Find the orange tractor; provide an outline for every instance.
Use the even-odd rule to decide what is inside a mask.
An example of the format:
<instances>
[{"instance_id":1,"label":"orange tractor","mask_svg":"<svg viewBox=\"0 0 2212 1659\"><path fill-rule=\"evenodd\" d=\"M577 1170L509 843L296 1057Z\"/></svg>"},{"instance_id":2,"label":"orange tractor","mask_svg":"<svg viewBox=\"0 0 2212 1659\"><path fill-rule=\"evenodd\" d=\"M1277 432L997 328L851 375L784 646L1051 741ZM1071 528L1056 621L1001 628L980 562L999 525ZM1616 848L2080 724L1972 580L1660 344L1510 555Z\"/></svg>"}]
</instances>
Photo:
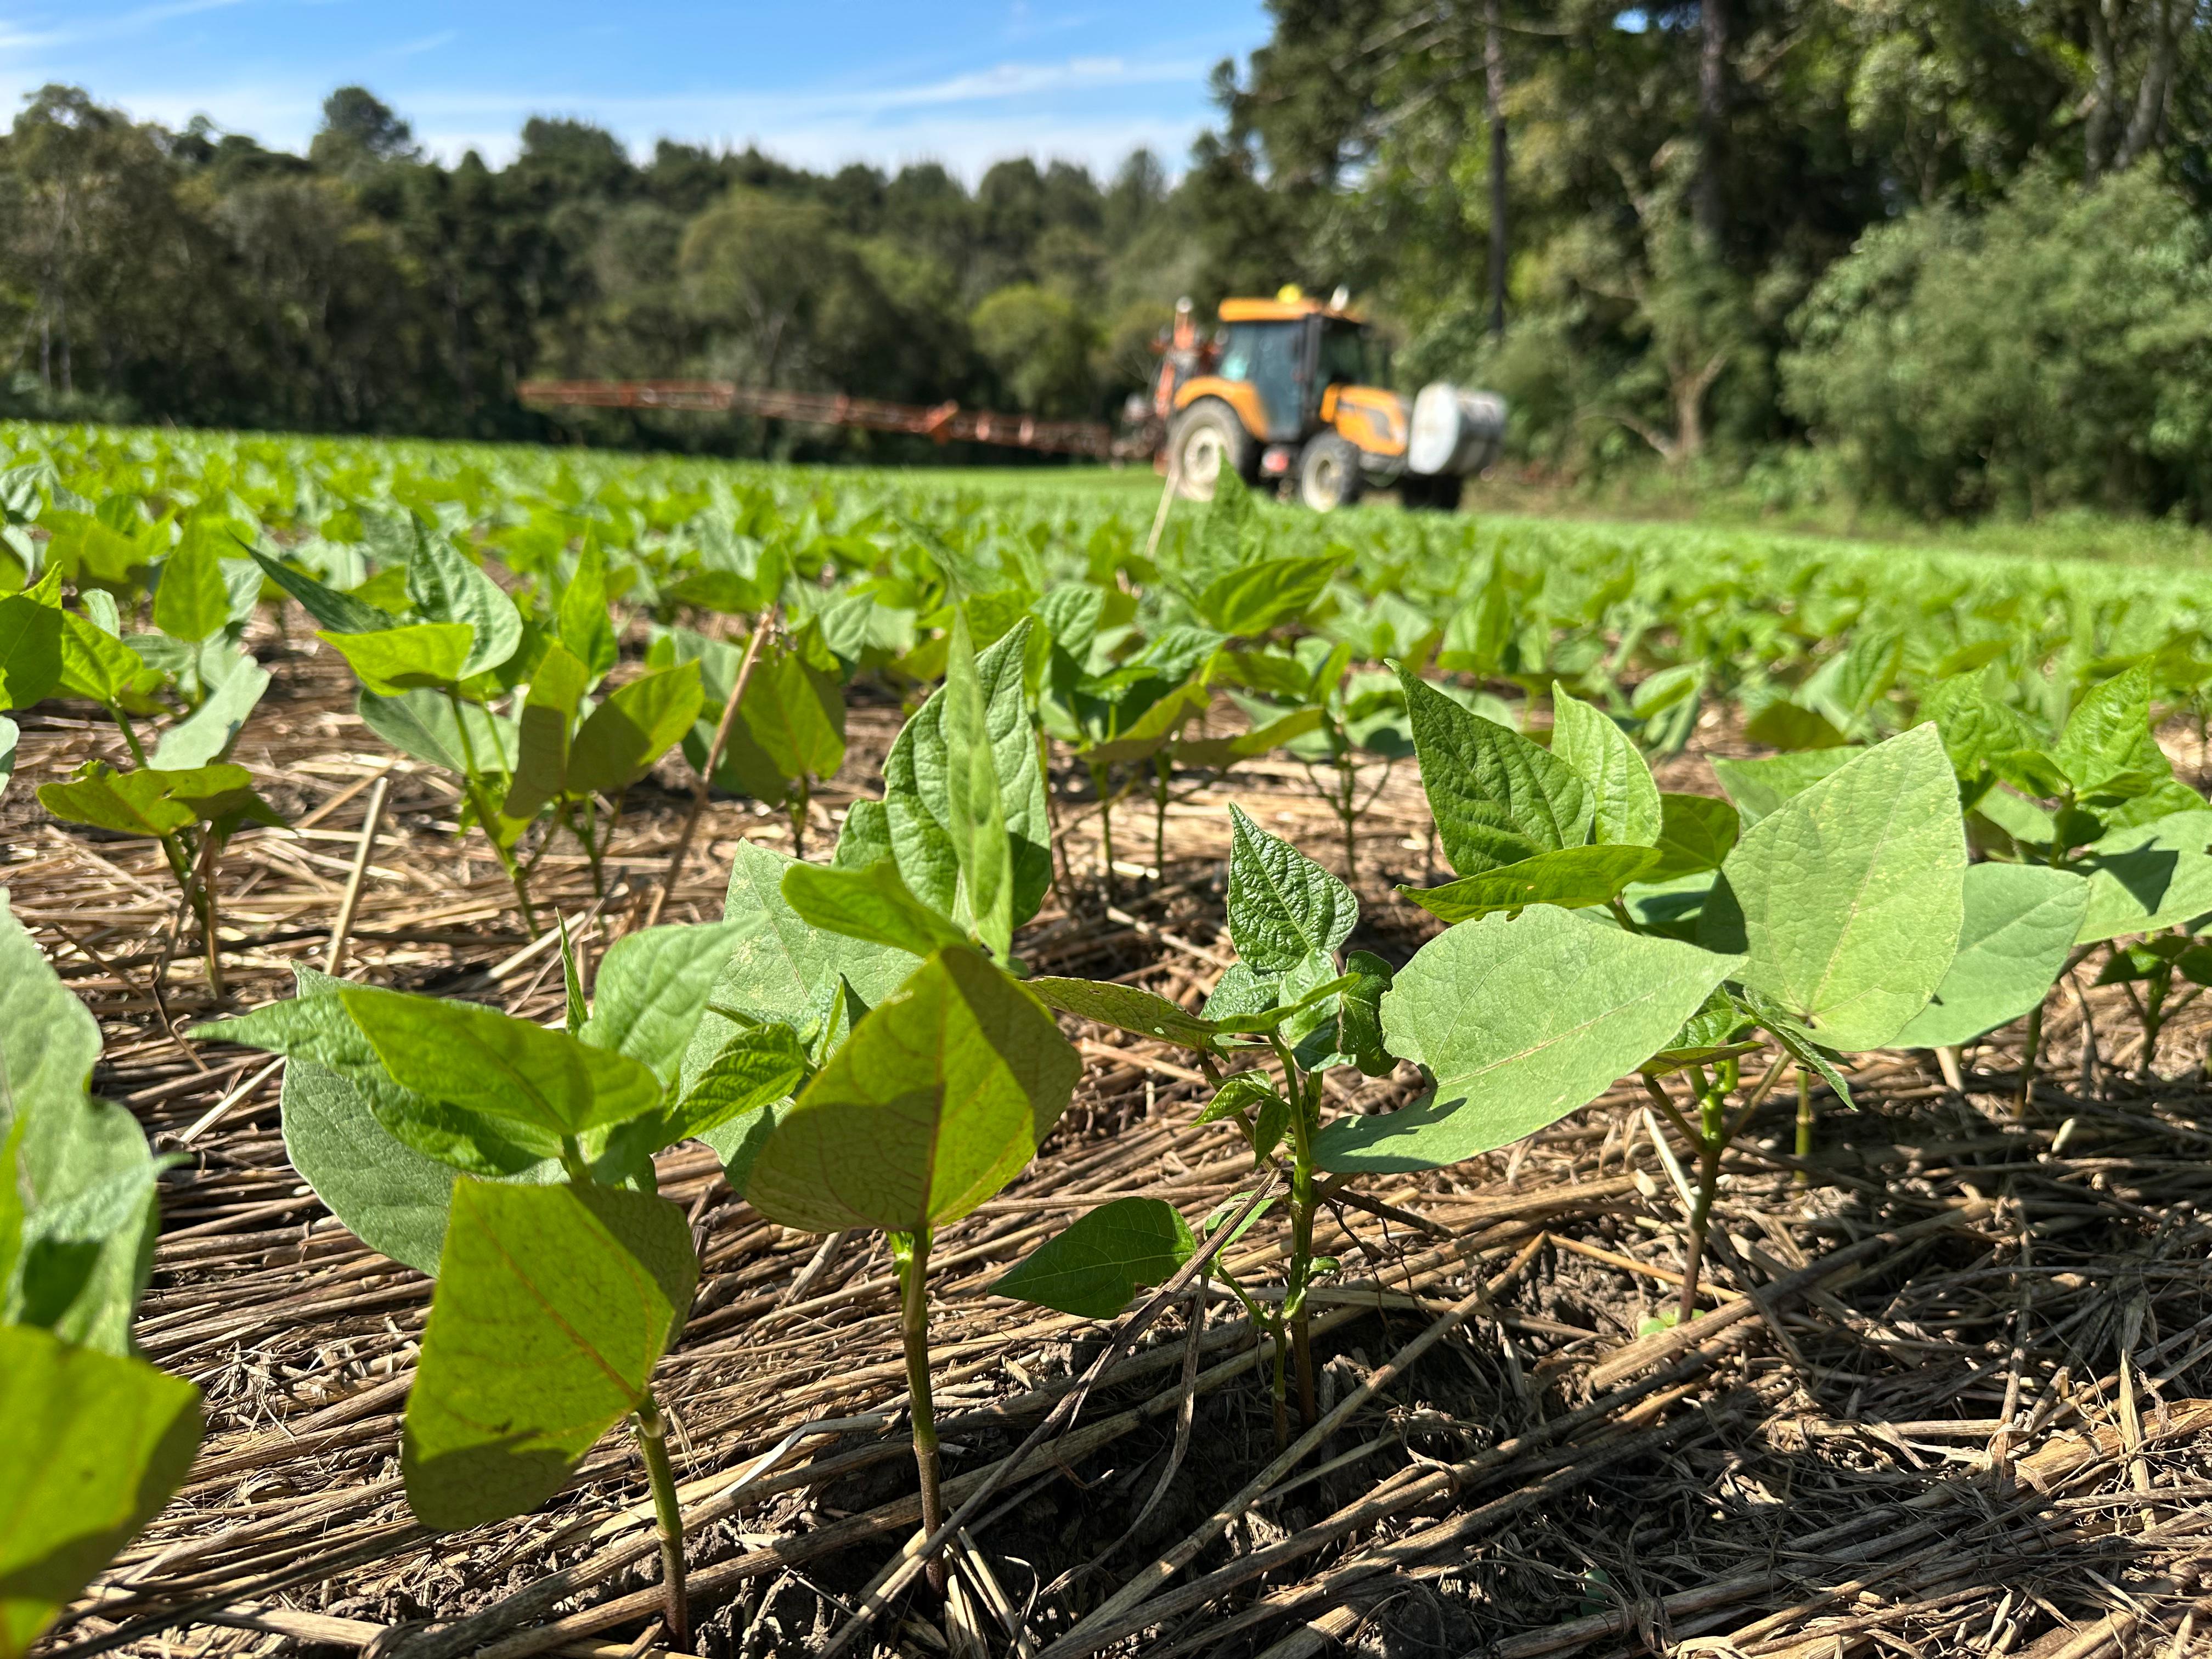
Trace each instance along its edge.
<instances>
[{"instance_id":1,"label":"orange tractor","mask_svg":"<svg viewBox=\"0 0 2212 1659\"><path fill-rule=\"evenodd\" d=\"M1449 510L1458 505L1465 478L1491 465L1502 447L1506 409L1498 397L1433 382L1409 401L1380 385L1388 376L1387 350L1366 321L1348 308L1342 289L1328 304L1305 296L1292 286L1272 299L1229 299L1219 308L1220 330L1212 339L1200 338L1189 301L1179 303L1154 390L1149 425L1165 434L1158 460L1186 498L1209 500L1224 468L1250 483L1290 489L1309 507L1324 512L1355 500L1368 488L1395 488L1404 506Z\"/></svg>"}]
</instances>

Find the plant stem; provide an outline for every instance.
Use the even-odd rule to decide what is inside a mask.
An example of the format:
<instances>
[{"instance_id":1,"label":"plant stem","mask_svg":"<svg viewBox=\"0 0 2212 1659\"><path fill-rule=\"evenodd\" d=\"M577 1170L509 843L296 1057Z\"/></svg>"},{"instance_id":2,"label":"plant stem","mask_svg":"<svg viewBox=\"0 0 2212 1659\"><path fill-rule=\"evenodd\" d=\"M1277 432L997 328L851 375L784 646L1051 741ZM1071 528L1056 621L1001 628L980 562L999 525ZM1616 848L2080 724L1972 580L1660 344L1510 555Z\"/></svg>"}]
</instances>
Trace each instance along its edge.
<instances>
[{"instance_id":1,"label":"plant stem","mask_svg":"<svg viewBox=\"0 0 2212 1659\"><path fill-rule=\"evenodd\" d=\"M649 1478L659 1527L665 1601L665 1617L670 1648L678 1652L689 1650L690 1639L682 1513L666 1445L665 1423L656 1401L648 1388L634 1418L635 1431Z\"/></svg>"},{"instance_id":2,"label":"plant stem","mask_svg":"<svg viewBox=\"0 0 2212 1659\"><path fill-rule=\"evenodd\" d=\"M224 1000L225 991L217 931L216 879L221 840L211 824L202 838L198 870L193 889L202 935L211 996L218 1005Z\"/></svg>"},{"instance_id":3,"label":"plant stem","mask_svg":"<svg viewBox=\"0 0 2212 1659\"><path fill-rule=\"evenodd\" d=\"M2171 963L2163 963L2152 974L2146 984L2142 1024L2143 1043L2137 1062L2132 1069L2136 1077L2154 1076L2154 1065L2157 1042L2164 1023L2165 1003L2171 989L2173 969Z\"/></svg>"},{"instance_id":4,"label":"plant stem","mask_svg":"<svg viewBox=\"0 0 2212 1659\"><path fill-rule=\"evenodd\" d=\"M803 774L796 780L788 801L788 810L793 829L793 853L794 858L804 859L811 802L811 782Z\"/></svg>"},{"instance_id":5,"label":"plant stem","mask_svg":"<svg viewBox=\"0 0 2212 1659\"><path fill-rule=\"evenodd\" d=\"M1809 1160L1813 1152L1815 1119L1811 1097L1810 1070L1801 1066L1797 1077L1798 1101L1796 1124L1795 1155L1800 1161ZM1794 1176L1794 1184L1802 1187L1809 1184L1809 1173L1800 1168Z\"/></svg>"},{"instance_id":6,"label":"plant stem","mask_svg":"<svg viewBox=\"0 0 2212 1659\"><path fill-rule=\"evenodd\" d=\"M2027 1115L2037 1067L2043 1023L2043 1005L2039 1002L2028 1013L2024 1028L2023 1053L2015 1103L2015 1118L2023 1118Z\"/></svg>"},{"instance_id":7,"label":"plant stem","mask_svg":"<svg viewBox=\"0 0 2212 1659\"><path fill-rule=\"evenodd\" d=\"M1694 1315L1703 1258L1718 1179L1720 1162L1728 1138L1724 1111L1724 1097L1733 1085L1733 1063L1723 1061L1721 1075L1708 1084L1700 1067L1691 1069L1699 1085L1699 1117L1697 1143L1699 1157L1698 1183L1690 1221L1690 1235L1677 1322L1686 1323Z\"/></svg>"},{"instance_id":8,"label":"plant stem","mask_svg":"<svg viewBox=\"0 0 2212 1659\"><path fill-rule=\"evenodd\" d=\"M449 685L446 688L448 702L454 715L465 768L463 780L466 794L496 858L508 877L528 935L534 939L540 934L525 878L509 849L500 842L495 817L486 799L465 717L465 706L456 687Z\"/></svg>"},{"instance_id":9,"label":"plant stem","mask_svg":"<svg viewBox=\"0 0 2212 1659\"><path fill-rule=\"evenodd\" d=\"M926 1227L912 1234L892 1233L889 1237L902 1287L903 1340L911 1404L912 1437L921 1486L922 1507L921 1528L925 1535L934 1534L943 1522L939 1448L930 1380L926 1279L933 1231ZM933 1591L941 1598L946 1591L946 1570L941 1554L933 1554L924 1568Z\"/></svg>"},{"instance_id":10,"label":"plant stem","mask_svg":"<svg viewBox=\"0 0 2212 1659\"><path fill-rule=\"evenodd\" d=\"M1088 768L1095 793L1100 804L1103 864L1103 887L1107 900L1111 904L1115 896L1112 827L1112 799L1109 793L1107 768L1094 764Z\"/></svg>"},{"instance_id":11,"label":"plant stem","mask_svg":"<svg viewBox=\"0 0 2212 1659\"><path fill-rule=\"evenodd\" d=\"M1162 750L1154 756L1155 790L1154 881L1156 885L1164 885L1167 866L1165 854L1165 819L1171 774L1171 763L1165 751Z\"/></svg>"}]
</instances>

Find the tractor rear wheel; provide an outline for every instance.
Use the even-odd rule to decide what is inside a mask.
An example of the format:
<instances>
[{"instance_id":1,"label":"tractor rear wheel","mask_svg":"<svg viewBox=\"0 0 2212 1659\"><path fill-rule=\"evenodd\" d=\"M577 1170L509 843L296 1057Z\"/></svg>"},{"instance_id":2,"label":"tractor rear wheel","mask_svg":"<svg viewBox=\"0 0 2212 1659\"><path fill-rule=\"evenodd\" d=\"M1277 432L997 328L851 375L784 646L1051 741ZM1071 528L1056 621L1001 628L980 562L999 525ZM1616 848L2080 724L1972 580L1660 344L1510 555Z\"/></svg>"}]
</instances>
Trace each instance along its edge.
<instances>
[{"instance_id":1,"label":"tractor rear wheel","mask_svg":"<svg viewBox=\"0 0 2212 1659\"><path fill-rule=\"evenodd\" d=\"M1221 473L1229 471L1249 481L1251 476L1254 444L1234 410L1219 398L1201 398L1176 416L1169 441L1170 462L1181 496L1193 501L1211 501Z\"/></svg>"},{"instance_id":2,"label":"tractor rear wheel","mask_svg":"<svg viewBox=\"0 0 2212 1659\"><path fill-rule=\"evenodd\" d=\"M1325 513L1357 500L1361 489L1360 453L1353 444L1338 434L1324 433L1312 439L1304 448L1299 463L1299 496L1304 504L1315 511Z\"/></svg>"}]
</instances>

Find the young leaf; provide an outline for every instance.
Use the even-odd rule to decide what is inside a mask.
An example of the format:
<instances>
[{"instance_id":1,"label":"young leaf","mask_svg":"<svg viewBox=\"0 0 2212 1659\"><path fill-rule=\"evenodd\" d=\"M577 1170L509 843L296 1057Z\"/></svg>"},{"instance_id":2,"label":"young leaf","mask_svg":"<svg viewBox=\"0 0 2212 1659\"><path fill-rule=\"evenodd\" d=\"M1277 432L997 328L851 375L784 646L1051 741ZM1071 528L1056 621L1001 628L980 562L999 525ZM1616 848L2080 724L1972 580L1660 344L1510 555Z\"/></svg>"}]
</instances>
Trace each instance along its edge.
<instances>
[{"instance_id":1,"label":"young leaf","mask_svg":"<svg viewBox=\"0 0 2212 1659\"><path fill-rule=\"evenodd\" d=\"M505 664L520 644L523 630L521 617L513 601L491 577L443 535L427 533L418 523L415 526L415 542L405 568L406 592L420 614L431 624L464 624L471 630L470 647L453 679L466 679Z\"/></svg>"},{"instance_id":2,"label":"young leaf","mask_svg":"<svg viewBox=\"0 0 2212 1659\"><path fill-rule=\"evenodd\" d=\"M1747 830L1791 799L1843 767L1865 750L1855 748L1829 748L1755 759L1716 758L1711 763L1718 781L1740 813L1741 827Z\"/></svg>"},{"instance_id":3,"label":"young leaf","mask_svg":"<svg viewBox=\"0 0 2212 1659\"><path fill-rule=\"evenodd\" d=\"M2212 843L2212 814L2200 806L2104 837L2093 846L2087 907L2075 943L2084 945L2178 925L2212 912L2212 860L2204 850Z\"/></svg>"},{"instance_id":4,"label":"young leaf","mask_svg":"<svg viewBox=\"0 0 2212 1659\"><path fill-rule=\"evenodd\" d=\"M352 634L323 630L316 636L339 649L368 692L381 696L395 696L410 690L441 688L457 682L470 653L474 633L465 623L435 623L405 625L370 633Z\"/></svg>"},{"instance_id":5,"label":"young leaf","mask_svg":"<svg viewBox=\"0 0 2212 1659\"><path fill-rule=\"evenodd\" d=\"M569 793L569 749L576 714L592 677L586 665L560 644L550 646L534 668L517 724L516 754L513 775L501 811L508 818L532 818L547 803Z\"/></svg>"},{"instance_id":6,"label":"young leaf","mask_svg":"<svg viewBox=\"0 0 2212 1659\"><path fill-rule=\"evenodd\" d=\"M1964 1043L2025 1014L2042 1001L2067 962L2090 901L2090 883L2076 873L2036 866L1981 863L1968 867L1964 881L1964 919L1955 957L1928 1006L1912 1018L1893 1040L1897 1048L1931 1048Z\"/></svg>"},{"instance_id":7,"label":"young leaf","mask_svg":"<svg viewBox=\"0 0 2212 1659\"><path fill-rule=\"evenodd\" d=\"M1231 636L1255 637L1281 622L1304 615L1318 599L1341 562L1337 556L1324 556L1258 560L1227 572L1212 580L1198 597L1194 608L1209 627Z\"/></svg>"},{"instance_id":8,"label":"young leaf","mask_svg":"<svg viewBox=\"0 0 2212 1659\"><path fill-rule=\"evenodd\" d=\"M465 1181L457 1184L434 1294L405 1418L401 1467L410 1507L423 1523L444 1531L526 1513L551 1496L606 1430L643 1402L652 1371L680 1327L696 1291L698 1267L682 1209L656 1196L586 1185L518 1186Z\"/></svg>"},{"instance_id":9,"label":"young leaf","mask_svg":"<svg viewBox=\"0 0 2212 1659\"><path fill-rule=\"evenodd\" d=\"M821 643L818 623L810 621L787 645L762 654L740 707L740 716L754 743L784 779L828 778L842 766L845 752L845 708L834 659Z\"/></svg>"},{"instance_id":10,"label":"young leaf","mask_svg":"<svg viewBox=\"0 0 2212 1659\"><path fill-rule=\"evenodd\" d=\"M202 1437L199 1389L138 1359L74 1346L39 1328L0 1326L0 1659L20 1659L58 1613L168 1500L183 1480Z\"/></svg>"},{"instance_id":11,"label":"young leaf","mask_svg":"<svg viewBox=\"0 0 2212 1659\"><path fill-rule=\"evenodd\" d=\"M706 1007L716 977L743 931L740 924L726 922L706 925L658 927L625 935L607 949L597 972L590 1016L577 1034L584 1042L625 1054L645 1064L665 1084L673 1081Z\"/></svg>"},{"instance_id":12,"label":"young leaf","mask_svg":"<svg viewBox=\"0 0 2212 1659\"><path fill-rule=\"evenodd\" d=\"M1588 841L1595 813L1589 790L1567 763L1516 732L1474 714L1401 665L1396 672L1403 687L1423 781L1447 860L1459 874L1474 875Z\"/></svg>"},{"instance_id":13,"label":"young leaf","mask_svg":"<svg viewBox=\"0 0 2212 1659\"><path fill-rule=\"evenodd\" d=\"M98 1024L82 1002L68 990L27 930L12 914L8 890L0 887L0 1139L4 1139L15 1117L82 1099L102 1045Z\"/></svg>"},{"instance_id":14,"label":"young leaf","mask_svg":"<svg viewBox=\"0 0 2212 1659\"><path fill-rule=\"evenodd\" d=\"M684 734L699 714L703 697L697 664L688 663L650 672L618 688L595 708L579 730L568 757L567 793L574 795L617 793L635 781Z\"/></svg>"},{"instance_id":15,"label":"young leaf","mask_svg":"<svg viewBox=\"0 0 2212 1659\"><path fill-rule=\"evenodd\" d=\"M217 632L230 622L230 598L215 542L202 534L189 537L158 566L152 611L154 625L171 638L198 643Z\"/></svg>"},{"instance_id":16,"label":"young leaf","mask_svg":"<svg viewBox=\"0 0 2212 1659\"><path fill-rule=\"evenodd\" d=\"M1661 860L1640 879L1656 884L1718 869L1740 837L1741 822L1737 808L1722 798L1670 792L1661 794L1662 823L1656 843Z\"/></svg>"},{"instance_id":17,"label":"young leaf","mask_svg":"<svg viewBox=\"0 0 2212 1659\"><path fill-rule=\"evenodd\" d=\"M2051 756L2080 795L2087 795L2127 774L2143 773L2160 779L2170 775L2171 767L2149 732L2152 685L2148 667L2140 664L2092 689L2075 708Z\"/></svg>"},{"instance_id":18,"label":"young leaf","mask_svg":"<svg viewBox=\"0 0 2212 1659\"><path fill-rule=\"evenodd\" d=\"M1955 781L1936 727L1923 725L1887 740L1790 799L1743 833L1703 909L1699 937L1709 948L1746 955L1741 984L1770 999L1826 1048L1853 1050L1884 1046L1926 1005L1954 959L1962 924L1966 850Z\"/></svg>"},{"instance_id":19,"label":"young leaf","mask_svg":"<svg viewBox=\"0 0 2212 1659\"><path fill-rule=\"evenodd\" d=\"M390 614L352 595L334 589L259 552L249 549L249 555L270 580L297 601L325 629L342 634L370 633L389 629L393 620Z\"/></svg>"},{"instance_id":20,"label":"young leaf","mask_svg":"<svg viewBox=\"0 0 2212 1659\"><path fill-rule=\"evenodd\" d=\"M272 681L269 672L250 659L243 661L210 692L198 709L164 733L149 760L155 769L177 771L197 769L221 760L230 750L244 725Z\"/></svg>"},{"instance_id":21,"label":"young leaf","mask_svg":"<svg viewBox=\"0 0 2212 1659\"><path fill-rule=\"evenodd\" d=\"M955 612L949 639L942 729L944 740L948 830L959 878L953 915L968 916L985 945L1001 961L1008 953L1012 924L1012 853L988 723L988 711L970 648L964 614Z\"/></svg>"},{"instance_id":22,"label":"young leaf","mask_svg":"<svg viewBox=\"0 0 2212 1659\"><path fill-rule=\"evenodd\" d=\"M357 702L357 713L372 731L403 753L458 775L507 772L517 765L515 727L475 703L463 702L457 719L453 701L441 690L424 689L386 697L363 691ZM465 720L466 743L462 739Z\"/></svg>"},{"instance_id":23,"label":"young leaf","mask_svg":"<svg viewBox=\"0 0 2212 1659\"><path fill-rule=\"evenodd\" d=\"M1554 721L1551 754L1580 776L1592 796L1594 836L1596 842L1647 847L1656 845L1662 822L1662 798L1649 766L1634 744L1612 719L1598 708L1571 696L1555 682L1553 688Z\"/></svg>"},{"instance_id":24,"label":"young leaf","mask_svg":"<svg viewBox=\"0 0 2212 1659\"><path fill-rule=\"evenodd\" d=\"M1592 844L1549 852L1431 889L1398 888L1403 896L1448 922L1462 921L1494 911L1519 909L1535 902L1573 908L1608 902L1631 883L1651 877L1661 854L1649 846Z\"/></svg>"},{"instance_id":25,"label":"young leaf","mask_svg":"<svg viewBox=\"0 0 2212 1659\"><path fill-rule=\"evenodd\" d=\"M791 1096L804 1079L807 1062L796 1035L786 1025L773 1024L740 1029L727 1040L662 1121L660 1139L663 1146L709 1134L731 1122Z\"/></svg>"},{"instance_id":26,"label":"young leaf","mask_svg":"<svg viewBox=\"0 0 2212 1659\"><path fill-rule=\"evenodd\" d=\"M894 862L884 860L859 871L796 863L784 872L782 894L792 908L811 926L922 956L947 945L969 944L968 933L920 902L908 890Z\"/></svg>"},{"instance_id":27,"label":"young leaf","mask_svg":"<svg viewBox=\"0 0 2212 1659\"><path fill-rule=\"evenodd\" d=\"M752 1164L745 1195L760 1212L788 1225L823 1231L861 1226L912 1231L957 1219L993 1195L1027 1164L1069 1102L1081 1063L1046 1009L1008 976L970 949L953 946L929 957L893 995L872 1009L775 1124Z\"/></svg>"},{"instance_id":28,"label":"young leaf","mask_svg":"<svg viewBox=\"0 0 2212 1659\"><path fill-rule=\"evenodd\" d=\"M1741 960L1590 923L1556 907L1537 906L1514 920L1496 915L1451 927L1425 945L1397 975L1381 1004L1385 1040L1392 1054L1422 1063L1437 1081L1432 1096L1392 1114L1339 1119L1322 1130L1313 1146L1316 1164L1333 1171L1406 1171L1447 1165L1532 1134L1585 1103L1663 1046Z\"/></svg>"},{"instance_id":29,"label":"young leaf","mask_svg":"<svg viewBox=\"0 0 2212 1659\"><path fill-rule=\"evenodd\" d=\"M1125 1197L1088 1212L991 1285L992 1292L1091 1320L1109 1320L1124 1310L1137 1291L1165 1282L1196 1252L1196 1240L1179 1212L1164 1200Z\"/></svg>"},{"instance_id":30,"label":"young leaf","mask_svg":"<svg viewBox=\"0 0 2212 1659\"><path fill-rule=\"evenodd\" d=\"M1073 978L1040 976L1024 981L1024 988L1049 1007L1080 1018L1205 1052L1215 1051L1216 1027L1207 1019L1190 1015L1177 1004L1140 987Z\"/></svg>"},{"instance_id":31,"label":"young leaf","mask_svg":"<svg viewBox=\"0 0 2212 1659\"><path fill-rule=\"evenodd\" d=\"M1024 681L1024 654L1034 623L1024 617L1011 631L976 658L975 664L1011 848L1011 922L1017 927L1035 915L1050 880L1049 823L1036 736L1030 720ZM945 720L949 688L940 686L896 738L884 763L885 804L896 857L909 890L940 914L952 915L961 873L952 837Z\"/></svg>"},{"instance_id":32,"label":"young leaf","mask_svg":"<svg viewBox=\"0 0 2212 1659\"><path fill-rule=\"evenodd\" d=\"M52 694L62 680L64 616L58 601L45 593L43 583L40 588L0 597L0 709L28 708Z\"/></svg>"},{"instance_id":33,"label":"young leaf","mask_svg":"<svg viewBox=\"0 0 2212 1659\"><path fill-rule=\"evenodd\" d=\"M1751 742L1788 752L1817 752L1843 746L1848 740L1823 714L1784 698L1768 703L1745 724L1744 734Z\"/></svg>"},{"instance_id":34,"label":"young leaf","mask_svg":"<svg viewBox=\"0 0 2212 1659\"><path fill-rule=\"evenodd\" d=\"M1230 933L1243 962L1260 973L1285 973L1314 954L1333 955L1357 922L1358 902L1351 889L1286 842L1261 830L1238 807L1231 805L1232 842L1226 906Z\"/></svg>"},{"instance_id":35,"label":"young leaf","mask_svg":"<svg viewBox=\"0 0 2212 1659\"><path fill-rule=\"evenodd\" d=\"M864 799L854 800L848 808L833 854L832 866L842 869L859 869L894 856L887 811L882 801Z\"/></svg>"},{"instance_id":36,"label":"young leaf","mask_svg":"<svg viewBox=\"0 0 2212 1659\"><path fill-rule=\"evenodd\" d=\"M1395 1060L1388 1052L1381 1022L1380 1002L1393 983L1395 972L1387 961L1368 951L1352 951L1346 964L1358 981L1341 994L1337 1048L1353 1060L1364 1075L1383 1078L1395 1071Z\"/></svg>"}]
</instances>

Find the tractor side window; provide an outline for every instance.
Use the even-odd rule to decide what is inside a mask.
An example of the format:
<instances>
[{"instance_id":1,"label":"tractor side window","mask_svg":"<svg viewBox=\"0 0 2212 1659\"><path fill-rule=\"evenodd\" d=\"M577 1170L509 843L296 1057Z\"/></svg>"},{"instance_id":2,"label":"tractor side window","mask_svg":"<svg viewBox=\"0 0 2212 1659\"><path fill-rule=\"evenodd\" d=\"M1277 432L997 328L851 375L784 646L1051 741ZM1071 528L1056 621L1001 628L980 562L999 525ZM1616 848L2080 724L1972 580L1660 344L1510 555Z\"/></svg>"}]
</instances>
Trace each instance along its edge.
<instances>
[{"instance_id":1,"label":"tractor side window","mask_svg":"<svg viewBox=\"0 0 2212 1659\"><path fill-rule=\"evenodd\" d=\"M1257 393L1267 420L1267 437L1271 441L1285 441L1297 436L1298 329L1295 324L1273 323L1231 324L1218 373L1224 378L1249 383Z\"/></svg>"},{"instance_id":2,"label":"tractor side window","mask_svg":"<svg viewBox=\"0 0 2212 1659\"><path fill-rule=\"evenodd\" d=\"M1366 340L1357 328L1333 326L1324 331L1321 351L1320 378L1322 386L1369 384Z\"/></svg>"}]
</instances>

